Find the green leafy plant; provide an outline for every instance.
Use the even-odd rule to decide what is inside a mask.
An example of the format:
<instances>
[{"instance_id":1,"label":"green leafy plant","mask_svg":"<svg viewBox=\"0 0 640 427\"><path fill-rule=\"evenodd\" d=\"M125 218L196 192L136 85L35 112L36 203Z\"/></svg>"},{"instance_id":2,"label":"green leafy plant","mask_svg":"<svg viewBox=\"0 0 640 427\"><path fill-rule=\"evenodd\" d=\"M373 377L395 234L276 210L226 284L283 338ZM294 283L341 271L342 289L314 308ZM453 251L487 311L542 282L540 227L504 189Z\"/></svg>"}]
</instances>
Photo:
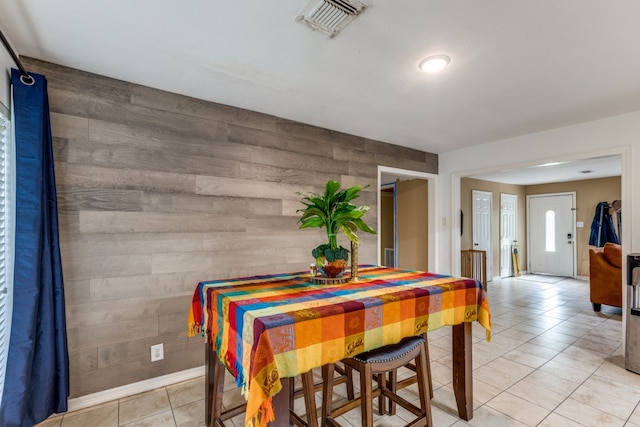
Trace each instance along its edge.
<instances>
[{"instance_id":1,"label":"green leafy plant","mask_svg":"<svg viewBox=\"0 0 640 427\"><path fill-rule=\"evenodd\" d=\"M371 208L367 205L357 206L351 202L358 197L361 190L367 187L355 186L345 189L340 189L340 183L329 179L322 195L313 193L302 195L301 203L306 207L297 211L301 213L300 224L300 229L311 228L326 228L328 242L319 246L312 250L312 256L316 259L316 263L320 268L324 257L329 263L338 260L347 260L349 251L338 245L337 236L340 231L352 242L359 244L359 239L357 235L358 230L373 234L377 233L362 220L362 216Z\"/></svg>"}]
</instances>

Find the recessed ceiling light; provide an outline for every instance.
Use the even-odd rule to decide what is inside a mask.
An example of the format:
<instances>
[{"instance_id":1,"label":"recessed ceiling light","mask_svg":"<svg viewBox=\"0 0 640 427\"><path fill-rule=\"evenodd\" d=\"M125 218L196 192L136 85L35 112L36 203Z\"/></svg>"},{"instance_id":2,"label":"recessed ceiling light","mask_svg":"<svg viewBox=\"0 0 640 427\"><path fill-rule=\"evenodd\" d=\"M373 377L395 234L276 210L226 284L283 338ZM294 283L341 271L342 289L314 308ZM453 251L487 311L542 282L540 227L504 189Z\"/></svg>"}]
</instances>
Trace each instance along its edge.
<instances>
[{"instance_id":1,"label":"recessed ceiling light","mask_svg":"<svg viewBox=\"0 0 640 427\"><path fill-rule=\"evenodd\" d=\"M429 56L424 59L419 63L419 67L421 71L428 73L437 73L441 71L448 65L450 61L450 57L443 54Z\"/></svg>"},{"instance_id":2,"label":"recessed ceiling light","mask_svg":"<svg viewBox=\"0 0 640 427\"><path fill-rule=\"evenodd\" d=\"M582 170L580 171L579 172L579 173L586 174L592 173L595 171L591 170Z\"/></svg>"}]
</instances>

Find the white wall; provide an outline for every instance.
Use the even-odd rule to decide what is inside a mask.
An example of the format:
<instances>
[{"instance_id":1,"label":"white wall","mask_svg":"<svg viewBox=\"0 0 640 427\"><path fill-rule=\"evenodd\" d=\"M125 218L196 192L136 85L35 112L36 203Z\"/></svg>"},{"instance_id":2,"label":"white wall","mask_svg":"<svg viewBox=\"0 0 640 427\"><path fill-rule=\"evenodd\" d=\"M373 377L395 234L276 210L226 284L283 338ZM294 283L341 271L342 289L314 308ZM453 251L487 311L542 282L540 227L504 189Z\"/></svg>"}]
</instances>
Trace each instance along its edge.
<instances>
[{"instance_id":1,"label":"white wall","mask_svg":"<svg viewBox=\"0 0 640 427\"><path fill-rule=\"evenodd\" d=\"M622 154L622 175L623 227L625 234L623 241L623 253L640 252L640 168L632 166L638 163L631 160L640 158L640 111L590 122L493 142L465 149L439 154L440 195L439 199L441 207L438 236L438 250L440 254L439 273L460 274L460 226L459 222L460 202L460 177L475 173L524 167L553 161L577 159L615 154Z\"/></svg>"},{"instance_id":2,"label":"white wall","mask_svg":"<svg viewBox=\"0 0 640 427\"><path fill-rule=\"evenodd\" d=\"M0 44L0 69L2 73L0 77L0 101L7 109L10 105L10 69L15 66L11 57L2 44Z\"/></svg>"}]
</instances>

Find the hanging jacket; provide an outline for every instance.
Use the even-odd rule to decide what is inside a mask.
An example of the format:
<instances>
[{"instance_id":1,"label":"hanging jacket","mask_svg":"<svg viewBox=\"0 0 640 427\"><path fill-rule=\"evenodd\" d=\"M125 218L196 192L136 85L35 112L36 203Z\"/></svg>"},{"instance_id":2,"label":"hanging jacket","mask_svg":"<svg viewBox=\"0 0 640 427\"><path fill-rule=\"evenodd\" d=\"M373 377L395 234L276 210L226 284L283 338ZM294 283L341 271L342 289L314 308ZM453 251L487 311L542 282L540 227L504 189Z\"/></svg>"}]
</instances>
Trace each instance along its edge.
<instances>
[{"instance_id":1,"label":"hanging jacket","mask_svg":"<svg viewBox=\"0 0 640 427\"><path fill-rule=\"evenodd\" d=\"M594 218L591 226L591 230L589 242L589 245L599 247L603 247L608 242L619 244L619 240L615 230L612 218L609 212L610 206L608 202L599 202L596 208Z\"/></svg>"}]
</instances>

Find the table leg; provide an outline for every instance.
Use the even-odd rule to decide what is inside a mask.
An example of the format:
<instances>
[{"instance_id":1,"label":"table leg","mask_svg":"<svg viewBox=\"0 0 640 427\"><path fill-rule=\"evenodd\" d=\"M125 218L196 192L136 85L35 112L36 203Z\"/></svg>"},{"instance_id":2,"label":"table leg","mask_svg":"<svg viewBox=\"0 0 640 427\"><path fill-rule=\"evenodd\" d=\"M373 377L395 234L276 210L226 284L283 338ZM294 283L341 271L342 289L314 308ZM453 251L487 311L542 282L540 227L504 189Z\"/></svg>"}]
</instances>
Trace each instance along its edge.
<instances>
[{"instance_id":1,"label":"table leg","mask_svg":"<svg viewBox=\"0 0 640 427\"><path fill-rule=\"evenodd\" d=\"M453 378L453 385L458 411L459 417L467 421L472 419L473 415L473 409L472 344L472 323L466 322L452 327Z\"/></svg>"},{"instance_id":2,"label":"table leg","mask_svg":"<svg viewBox=\"0 0 640 427\"><path fill-rule=\"evenodd\" d=\"M212 349L210 343L205 343L205 424L207 427L211 427L212 404L214 383L215 378L216 354Z\"/></svg>"},{"instance_id":3,"label":"table leg","mask_svg":"<svg viewBox=\"0 0 640 427\"><path fill-rule=\"evenodd\" d=\"M293 382L293 378L287 377L289 378L281 378L282 388L277 394L272 397L272 402L275 416L275 420L269 423L269 427L282 427L290 425L289 409L290 399L289 400L290 392L290 388L294 387Z\"/></svg>"},{"instance_id":4,"label":"table leg","mask_svg":"<svg viewBox=\"0 0 640 427\"><path fill-rule=\"evenodd\" d=\"M214 390L215 376L215 371L217 360L216 352L211 349L210 343L205 343L205 426L212 427L211 418L212 418ZM272 398L272 402L274 410L275 420L268 425L272 427L289 426L289 400L290 388L293 387L293 378L281 378L282 387L281 391Z\"/></svg>"}]
</instances>

